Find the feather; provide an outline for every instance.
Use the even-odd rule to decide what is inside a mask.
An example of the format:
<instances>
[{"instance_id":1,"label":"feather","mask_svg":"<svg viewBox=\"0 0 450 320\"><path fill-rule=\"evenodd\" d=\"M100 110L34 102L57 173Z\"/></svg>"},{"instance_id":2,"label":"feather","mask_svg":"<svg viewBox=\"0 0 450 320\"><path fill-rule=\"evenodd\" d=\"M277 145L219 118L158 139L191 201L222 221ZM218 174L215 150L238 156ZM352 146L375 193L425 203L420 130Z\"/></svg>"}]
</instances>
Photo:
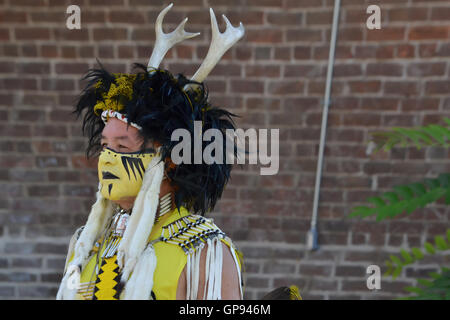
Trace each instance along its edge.
<instances>
[{"instance_id":1,"label":"feather","mask_svg":"<svg viewBox=\"0 0 450 320\"><path fill-rule=\"evenodd\" d=\"M137 262L133 272L128 282L126 283L123 296L122 298L125 300L148 300L151 296L153 285L153 281L154 273L157 264L157 260L155 252L152 244L150 243L144 251L140 256Z\"/></svg>"},{"instance_id":2,"label":"feather","mask_svg":"<svg viewBox=\"0 0 450 320\"><path fill-rule=\"evenodd\" d=\"M298 287L294 285L292 285L289 287L283 286L276 289L270 292L263 297L262 300L302 300L301 296L300 296Z\"/></svg>"}]
</instances>

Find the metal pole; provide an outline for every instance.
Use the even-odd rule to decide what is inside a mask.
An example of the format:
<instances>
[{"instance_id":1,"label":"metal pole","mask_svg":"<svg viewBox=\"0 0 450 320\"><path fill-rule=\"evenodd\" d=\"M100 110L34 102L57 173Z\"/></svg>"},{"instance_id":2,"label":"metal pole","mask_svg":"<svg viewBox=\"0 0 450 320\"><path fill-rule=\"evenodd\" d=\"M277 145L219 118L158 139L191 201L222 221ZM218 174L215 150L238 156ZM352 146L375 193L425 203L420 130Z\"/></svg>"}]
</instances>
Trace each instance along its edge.
<instances>
[{"instance_id":1,"label":"metal pole","mask_svg":"<svg viewBox=\"0 0 450 320\"><path fill-rule=\"evenodd\" d=\"M330 42L330 47L326 83L324 103L322 118L321 132L319 149L318 160L317 164L315 185L313 205L313 212L311 222L311 227L308 233L307 244L309 250L318 250L317 231L317 220L320 186L323 163L323 157L327 125L328 111L330 103L331 90L333 70L335 50L337 35L338 24L339 20L340 0L335 0L334 6L332 30Z\"/></svg>"}]
</instances>

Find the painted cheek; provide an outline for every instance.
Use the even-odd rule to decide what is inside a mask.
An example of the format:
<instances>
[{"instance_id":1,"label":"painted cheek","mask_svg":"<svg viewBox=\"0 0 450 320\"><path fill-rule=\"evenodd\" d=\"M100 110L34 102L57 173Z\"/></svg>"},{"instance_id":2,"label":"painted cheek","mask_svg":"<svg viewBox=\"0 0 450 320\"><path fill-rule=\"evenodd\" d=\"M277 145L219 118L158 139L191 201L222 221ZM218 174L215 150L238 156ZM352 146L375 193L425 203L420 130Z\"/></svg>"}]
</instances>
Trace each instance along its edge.
<instances>
[{"instance_id":1,"label":"painted cheek","mask_svg":"<svg viewBox=\"0 0 450 320\"><path fill-rule=\"evenodd\" d=\"M137 181L142 180L144 175L145 168L144 167L143 161L141 158L137 157L128 157L124 156L120 159L122 160L122 164L130 180L133 178Z\"/></svg>"}]
</instances>

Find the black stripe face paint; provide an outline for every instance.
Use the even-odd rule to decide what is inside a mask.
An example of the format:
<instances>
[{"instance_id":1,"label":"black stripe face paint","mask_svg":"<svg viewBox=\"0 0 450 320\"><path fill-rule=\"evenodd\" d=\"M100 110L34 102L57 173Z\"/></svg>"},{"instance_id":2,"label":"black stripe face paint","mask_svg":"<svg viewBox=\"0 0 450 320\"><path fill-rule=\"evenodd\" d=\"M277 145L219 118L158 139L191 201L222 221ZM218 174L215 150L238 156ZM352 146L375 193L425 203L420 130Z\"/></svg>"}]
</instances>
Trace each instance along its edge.
<instances>
[{"instance_id":1,"label":"black stripe face paint","mask_svg":"<svg viewBox=\"0 0 450 320\"><path fill-rule=\"evenodd\" d=\"M120 153L106 147L100 154L98 166L98 175L101 186L101 192L104 197L111 200L118 200L137 196L141 187L144 178L145 172L151 161L154 157L155 153L148 150L129 153Z\"/></svg>"}]
</instances>

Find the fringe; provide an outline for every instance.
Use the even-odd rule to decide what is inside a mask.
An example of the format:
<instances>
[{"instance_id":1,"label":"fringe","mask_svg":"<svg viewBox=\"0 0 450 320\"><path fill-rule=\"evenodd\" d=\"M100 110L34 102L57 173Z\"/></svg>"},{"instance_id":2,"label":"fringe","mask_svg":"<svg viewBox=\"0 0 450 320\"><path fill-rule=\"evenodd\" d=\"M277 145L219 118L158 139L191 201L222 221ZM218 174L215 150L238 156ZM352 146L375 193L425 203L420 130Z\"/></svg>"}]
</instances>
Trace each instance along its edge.
<instances>
[{"instance_id":1,"label":"fringe","mask_svg":"<svg viewBox=\"0 0 450 320\"><path fill-rule=\"evenodd\" d=\"M127 282L121 299L128 300L147 300L151 298L151 293L153 286L153 278L157 263L157 259L153 245L149 244L139 258L137 262L133 272L130 278Z\"/></svg>"},{"instance_id":2,"label":"fringe","mask_svg":"<svg viewBox=\"0 0 450 320\"><path fill-rule=\"evenodd\" d=\"M207 239L206 244L207 249L206 253L205 270L205 280L202 298L204 300L221 300L222 282L223 250L222 243L219 237L212 239ZM200 259L202 251L205 246L201 246L191 253L187 254L186 279L187 283L186 296L186 300L196 300L199 294L200 268Z\"/></svg>"},{"instance_id":3,"label":"fringe","mask_svg":"<svg viewBox=\"0 0 450 320\"><path fill-rule=\"evenodd\" d=\"M243 295L242 280L241 269L240 269L238 260L237 255L234 248L232 244L230 246L230 250L234 260L238 275L239 285L240 291L240 295L241 299L243 299Z\"/></svg>"}]
</instances>

